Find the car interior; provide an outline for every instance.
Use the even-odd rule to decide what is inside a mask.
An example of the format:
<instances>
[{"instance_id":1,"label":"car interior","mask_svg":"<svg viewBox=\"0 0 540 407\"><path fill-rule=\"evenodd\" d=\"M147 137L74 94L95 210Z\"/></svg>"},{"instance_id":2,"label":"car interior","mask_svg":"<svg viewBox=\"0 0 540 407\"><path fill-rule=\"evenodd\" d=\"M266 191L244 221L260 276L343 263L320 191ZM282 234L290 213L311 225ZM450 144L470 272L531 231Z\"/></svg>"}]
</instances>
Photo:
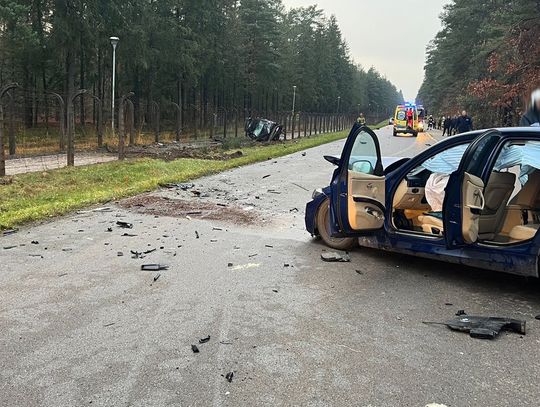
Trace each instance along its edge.
<instances>
[{"instance_id":1,"label":"car interior","mask_svg":"<svg viewBox=\"0 0 540 407\"><path fill-rule=\"evenodd\" d=\"M483 188L482 210L478 213L478 231L474 230L480 242L498 244L510 244L532 239L540 228L540 142L525 142L509 144L504 147L500 154L487 183ZM443 151L443 157L433 157L407 175L398 186L393 199L393 222L396 229L434 236L444 236L444 227L442 215L442 203L444 199L444 190L450 173L456 170L467 144L452 151ZM478 179L482 186L482 181Z\"/></svg>"}]
</instances>

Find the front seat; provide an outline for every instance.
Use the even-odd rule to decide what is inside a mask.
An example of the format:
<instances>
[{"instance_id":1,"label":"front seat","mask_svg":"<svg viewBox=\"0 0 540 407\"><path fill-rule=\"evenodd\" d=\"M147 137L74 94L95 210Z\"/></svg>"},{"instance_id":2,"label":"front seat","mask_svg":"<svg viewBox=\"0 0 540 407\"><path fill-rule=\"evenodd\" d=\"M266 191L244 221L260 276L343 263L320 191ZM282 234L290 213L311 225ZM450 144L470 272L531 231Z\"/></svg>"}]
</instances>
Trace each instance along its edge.
<instances>
[{"instance_id":1,"label":"front seat","mask_svg":"<svg viewBox=\"0 0 540 407\"><path fill-rule=\"evenodd\" d=\"M499 172L493 171L484 192L485 206L480 215L479 222L479 238L486 240L492 240L502 230L507 205L514 190L516 179L516 175L509 172Z\"/></svg>"},{"instance_id":2,"label":"front seat","mask_svg":"<svg viewBox=\"0 0 540 407\"><path fill-rule=\"evenodd\" d=\"M486 240L493 239L497 233L499 233L502 227L505 212L507 204L514 189L516 178L515 174L507 172L492 172L487 186L484 191L485 203L485 207L480 216L479 221L479 238ZM438 235L442 234L444 229L443 220L428 213L425 216L421 216L417 219L420 221L423 232L426 233Z\"/></svg>"}]
</instances>

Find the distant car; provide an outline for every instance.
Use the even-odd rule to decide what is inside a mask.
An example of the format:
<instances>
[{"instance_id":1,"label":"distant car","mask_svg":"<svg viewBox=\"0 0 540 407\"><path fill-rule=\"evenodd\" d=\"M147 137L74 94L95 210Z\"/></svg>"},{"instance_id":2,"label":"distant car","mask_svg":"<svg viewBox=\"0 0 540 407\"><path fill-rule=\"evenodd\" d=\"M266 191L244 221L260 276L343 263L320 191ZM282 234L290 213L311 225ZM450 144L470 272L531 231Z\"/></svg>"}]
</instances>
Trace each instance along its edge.
<instances>
[{"instance_id":1,"label":"distant car","mask_svg":"<svg viewBox=\"0 0 540 407\"><path fill-rule=\"evenodd\" d=\"M357 243L364 246L527 276L539 277L540 230L540 128L510 128L476 131L443 140L415 157L399 159L384 159L381 155L378 139L369 128L355 125L346 142L341 158L328 156L324 157L336 166L330 186L316 190L306 209L306 228L314 236L320 236L329 247L345 250Z\"/></svg>"}]
</instances>

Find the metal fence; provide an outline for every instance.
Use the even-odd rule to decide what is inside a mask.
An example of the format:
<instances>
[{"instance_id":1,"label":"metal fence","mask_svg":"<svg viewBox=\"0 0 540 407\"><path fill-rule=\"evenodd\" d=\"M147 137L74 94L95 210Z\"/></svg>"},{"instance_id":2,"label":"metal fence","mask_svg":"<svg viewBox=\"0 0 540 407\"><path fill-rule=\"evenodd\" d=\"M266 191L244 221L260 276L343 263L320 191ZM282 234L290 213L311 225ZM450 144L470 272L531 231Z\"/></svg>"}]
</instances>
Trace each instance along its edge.
<instances>
[{"instance_id":1,"label":"metal fence","mask_svg":"<svg viewBox=\"0 0 540 407\"><path fill-rule=\"evenodd\" d=\"M9 84L0 88L0 176L5 175L6 160L47 155L63 155L68 166L74 165L75 152L102 151L115 152L120 160L125 157L126 146L174 142L179 143L202 142L223 139L245 137L244 126L247 117L262 117L283 125L285 139L294 139L350 129L356 118L356 114L289 112L261 112L235 107L216 107L209 104L179 104L171 101L143 99L132 93L123 95L116 100L115 129L111 128L112 120L110 101L106 105L99 97L83 90L74 91L69 97L53 91L38 93L23 89L14 84ZM367 117L374 122L378 119Z\"/></svg>"}]
</instances>

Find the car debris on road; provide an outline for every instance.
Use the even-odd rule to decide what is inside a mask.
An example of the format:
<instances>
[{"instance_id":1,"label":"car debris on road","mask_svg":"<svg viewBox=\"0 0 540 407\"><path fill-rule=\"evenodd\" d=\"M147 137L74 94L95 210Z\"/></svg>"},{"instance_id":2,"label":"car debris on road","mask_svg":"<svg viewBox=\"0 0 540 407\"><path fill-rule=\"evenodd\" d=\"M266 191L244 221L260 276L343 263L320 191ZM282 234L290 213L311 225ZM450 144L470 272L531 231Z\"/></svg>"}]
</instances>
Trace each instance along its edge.
<instances>
[{"instance_id":1,"label":"car debris on road","mask_svg":"<svg viewBox=\"0 0 540 407\"><path fill-rule=\"evenodd\" d=\"M429 322L423 322L424 324L445 325L452 330L469 333L472 338L485 339L495 339L502 330L514 332L522 335L526 335L526 321L508 318L475 316L462 316L462 317L445 322L447 323Z\"/></svg>"},{"instance_id":2,"label":"car debris on road","mask_svg":"<svg viewBox=\"0 0 540 407\"><path fill-rule=\"evenodd\" d=\"M121 228L131 229L133 228L133 224L128 222L121 221L117 221L116 224L118 226Z\"/></svg>"},{"instance_id":3,"label":"car debris on road","mask_svg":"<svg viewBox=\"0 0 540 407\"><path fill-rule=\"evenodd\" d=\"M349 262L351 261L350 256L348 253L340 254L336 252L325 252L321 254L321 259L326 262Z\"/></svg>"},{"instance_id":4,"label":"car debris on road","mask_svg":"<svg viewBox=\"0 0 540 407\"><path fill-rule=\"evenodd\" d=\"M157 264L146 264L141 266L141 270L148 271L159 271L168 270L169 266L165 265Z\"/></svg>"}]
</instances>

